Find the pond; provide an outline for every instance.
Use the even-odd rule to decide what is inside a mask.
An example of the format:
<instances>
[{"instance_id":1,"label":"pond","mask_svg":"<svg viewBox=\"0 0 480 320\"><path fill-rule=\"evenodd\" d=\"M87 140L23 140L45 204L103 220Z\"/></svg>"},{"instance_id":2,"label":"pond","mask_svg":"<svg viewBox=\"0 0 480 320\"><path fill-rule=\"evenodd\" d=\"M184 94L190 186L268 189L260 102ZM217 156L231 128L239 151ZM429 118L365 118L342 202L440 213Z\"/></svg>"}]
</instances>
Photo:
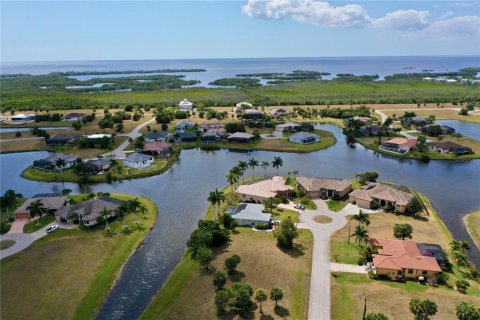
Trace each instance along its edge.
<instances>
[{"instance_id":1,"label":"pond","mask_svg":"<svg viewBox=\"0 0 480 320\"><path fill-rule=\"evenodd\" d=\"M456 131L457 133L461 133L461 134L480 141L480 124L470 122L455 120L439 120L435 121L440 125L443 125L453 127Z\"/></svg>"},{"instance_id":2,"label":"pond","mask_svg":"<svg viewBox=\"0 0 480 320\"><path fill-rule=\"evenodd\" d=\"M0 130L0 135L1 133L5 133L26 132L33 131L34 128L33 127L29 127L11 128L1 127ZM71 127L38 127L38 129L47 130L68 130L73 128Z\"/></svg>"},{"instance_id":3,"label":"pond","mask_svg":"<svg viewBox=\"0 0 480 320\"><path fill-rule=\"evenodd\" d=\"M143 246L133 255L126 265L119 279L106 300L99 313L98 319L134 319L138 317L154 295L161 287L183 254L188 236L195 227L198 220L203 217L208 204L206 200L209 192L216 187L221 188L227 185L226 178L227 171L240 160L246 160L253 157L260 161L267 160L271 161L274 156L281 156L285 164L278 173L285 176L289 170L299 170L301 175L327 177L352 178L356 172L371 170L379 172L381 180L389 181L411 187L425 194L436 208L444 221L457 239L470 239L463 226L461 218L463 214L480 207L480 161L459 162L433 161L426 163L413 160L397 159L375 153L360 146L354 149L350 148L345 144L341 129L330 125L321 125L320 128L334 133L338 141L337 145L322 151L304 154L269 152L257 151L249 153L224 150L216 151L186 150L182 152L180 160L171 170L161 175L142 179L92 185L84 189L75 184L65 182L65 186L76 192L104 191L129 193L148 197L156 203L159 211L158 221L144 242ZM36 159L46 156L47 152L32 152L28 153L1 155L1 192L11 188L28 196L41 192L61 191L61 184L34 182L19 178L20 172ZM475 263L480 266L480 252L474 248L470 254ZM276 170L269 169L268 174L276 174ZM263 173L263 169L256 169L256 174Z\"/></svg>"}]
</instances>

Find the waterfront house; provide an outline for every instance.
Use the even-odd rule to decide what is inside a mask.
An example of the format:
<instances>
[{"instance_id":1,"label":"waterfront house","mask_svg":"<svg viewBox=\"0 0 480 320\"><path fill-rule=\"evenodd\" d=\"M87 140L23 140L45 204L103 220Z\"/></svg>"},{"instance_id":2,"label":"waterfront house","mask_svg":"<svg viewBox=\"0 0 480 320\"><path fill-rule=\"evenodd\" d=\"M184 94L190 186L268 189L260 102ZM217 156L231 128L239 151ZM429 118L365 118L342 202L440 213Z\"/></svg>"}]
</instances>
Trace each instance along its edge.
<instances>
[{"instance_id":1,"label":"waterfront house","mask_svg":"<svg viewBox=\"0 0 480 320\"><path fill-rule=\"evenodd\" d=\"M240 197L240 201L244 202L263 203L264 200L280 195L288 196L290 192L294 189L294 187L286 184L284 178L280 176L276 176L270 179L265 179L258 181L250 182L239 186L236 190Z\"/></svg>"},{"instance_id":2,"label":"waterfront house","mask_svg":"<svg viewBox=\"0 0 480 320\"><path fill-rule=\"evenodd\" d=\"M252 109L254 108L252 104L247 102L239 102L241 103L237 103L235 109L234 107L234 111L241 111L245 110Z\"/></svg>"},{"instance_id":3,"label":"waterfront house","mask_svg":"<svg viewBox=\"0 0 480 320\"><path fill-rule=\"evenodd\" d=\"M161 131L159 132L154 132L145 134L144 138L145 142L154 142L163 141L167 141L168 137L168 132L166 131Z\"/></svg>"},{"instance_id":4,"label":"waterfront house","mask_svg":"<svg viewBox=\"0 0 480 320\"><path fill-rule=\"evenodd\" d=\"M104 138L108 138L111 139L112 137L112 135L110 134L92 134L87 136L87 139L91 140L95 140Z\"/></svg>"},{"instance_id":5,"label":"waterfront house","mask_svg":"<svg viewBox=\"0 0 480 320\"><path fill-rule=\"evenodd\" d=\"M30 217L30 213L27 208L34 202L39 200L45 208L45 214L53 213L62 208L66 205L67 197L56 194L46 194L40 197L38 196L28 199L19 207L15 210L14 214L16 219L27 219Z\"/></svg>"},{"instance_id":6,"label":"waterfront house","mask_svg":"<svg viewBox=\"0 0 480 320\"><path fill-rule=\"evenodd\" d=\"M278 109L274 109L270 111L270 114L273 116L284 116L289 114L288 110L281 108L276 108Z\"/></svg>"},{"instance_id":7,"label":"waterfront house","mask_svg":"<svg viewBox=\"0 0 480 320\"><path fill-rule=\"evenodd\" d=\"M264 113L261 111L254 109L249 109L244 112L243 113L242 118L247 119L259 119L263 117Z\"/></svg>"},{"instance_id":8,"label":"waterfront house","mask_svg":"<svg viewBox=\"0 0 480 320\"><path fill-rule=\"evenodd\" d=\"M158 141L160 142L155 142L147 143L145 144L142 152L148 154L150 154L154 156L170 156L172 148L172 144L168 142L164 142Z\"/></svg>"},{"instance_id":9,"label":"waterfront house","mask_svg":"<svg viewBox=\"0 0 480 320\"><path fill-rule=\"evenodd\" d=\"M186 99L184 99L180 101L178 105L178 108L183 111L191 111L193 108L193 103Z\"/></svg>"},{"instance_id":10,"label":"waterfront house","mask_svg":"<svg viewBox=\"0 0 480 320\"><path fill-rule=\"evenodd\" d=\"M124 160L124 164L125 166L137 169L143 169L147 168L152 164L154 163L154 158L152 155L142 154L144 153L135 152L135 153L128 154Z\"/></svg>"},{"instance_id":11,"label":"waterfront house","mask_svg":"<svg viewBox=\"0 0 480 320\"><path fill-rule=\"evenodd\" d=\"M417 116L413 117L407 117L403 120L408 124L419 126L430 124L434 123L432 122L434 121L430 118L426 118Z\"/></svg>"},{"instance_id":12,"label":"waterfront house","mask_svg":"<svg viewBox=\"0 0 480 320\"><path fill-rule=\"evenodd\" d=\"M349 201L362 208L371 208L372 202L376 201L381 208L389 206L394 208L396 212L404 213L407 205L408 205L414 196L410 193L399 189L399 188L379 183L370 183L363 187L350 193L349 197Z\"/></svg>"},{"instance_id":13,"label":"waterfront house","mask_svg":"<svg viewBox=\"0 0 480 320\"><path fill-rule=\"evenodd\" d=\"M91 174L89 175L103 173L109 170L111 166L111 161L107 159L103 158L100 158L96 159L91 159L85 162L82 166L82 174Z\"/></svg>"},{"instance_id":14,"label":"waterfront house","mask_svg":"<svg viewBox=\"0 0 480 320\"><path fill-rule=\"evenodd\" d=\"M225 136L226 135L214 130L210 130L202 135L201 138L200 137L202 143L213 143L221 141Z\"/></svg>"},{"instance_id":15,"label":"waterfront house","mask_svg":"<svg viewBox=\"0 0 480 320\"><path fill-rule=\"evenodd\" d=\"M177 141L186 142L193 142L197 141L198 138L197 134L189 132L178 132L178 137Z\"/></svg>"},{"instance_id":16,"label":"waterfront house","mask_svg":"<svg viewBox=\"0 0 480 320\"><path fill-rule=\"evenodd\" d=\"M75 113L70 113L64 116L63 120L66 121L73 121L71 122L78 121L82 121L86 116L87 118L87 114L82 113L78 113L74 112Z\"/></svg>"},{"instance_id":17,"label":"waterfront house","mask_svg":"<svg viewBox=\"0 0 480 320\"><path fill-rule=\"evenodd\" d=\"M352 124L363 125L369 124L373 121L372 120L370 117L366 117L356 116L354 117L348 118L344 120L344 124L348 127L352 126Z\"/></svg>"},{"instance_id":18,"label":"waterfront house","mask_svg":"<svg viewBox=\"0 0 480 320\"><path fill-rule=\"evenodd\" d=\"M15 124L20 124L24 123L33 122L35 119L35 115L33 114L19 114L11 117L11 122Z\"/></svg>"},{"instance_id":19,"label":"waterfront house","mask_svg":"<svg viewBox=\"0 0 480 320\"><path fill-rule=\"evenodd\" d=\"M190 130L194 128L194 123L187 120L183 120L178 122L177 122L175 126L176 130L179 131Z\"/></svg>"},{"instance_id":20,"label":"waterfront house","mask_svg":"<svg viewBox=\"0 0 480 320\"><path fill-rule=\"evenodd\" d=\"M243 132L236 132L228 136L228 138L227 138L230 143L249 143L253 139L253 135Z\"/></svg>"},{"instance_id":21,"label":"waterfront house","mask_svg":"<svg viewBox=\"0 0 480 320\"><path fill-rule=\"evenodd\" d=\"M298 188L310 198L335 199L339 199L345 197L348 193L352 191L352 181L344 179L322 178L298 177L297 176L296 180Z\"/></svg>"},{"instance_id":22,"label":"waterfront house","mask_svg":"<svg viewBox=\"0 0 480 320\"><path fill-rule=\"evenodd\" d=\"M33 167L37 169L49 171L60 171L61 169L56 166L57 160L62 159L65 163L63 169L67 169L73 166L77 163L77 159L82 159L77 156L61 154L62 153L54 153L43 159L37 160L33 162Z\"/></svg>"},{"instance_id":23,"label":"waterfront house","mask_svg":"<svg viewBox=\"0 0 480 320\"><path fill-rule=\"evenodd\" d=\"M310 144L315 143L320 141L320 136L316 134L307 132L298 132L293 134L289 137L289 141L294 143L303 144Z\"/></svg>"},{"instance_id":24,"label":"waterfront house","mask_svg":"<svg viewBox=\"0 0 480 320\"><path fill-rule=\"evenodd\" d=\"M452 153L456 155L473 154L473 153L472 149L450 141L447 141L443 142L427 142L426 144L429 149L435 152L442 153Z\"/></svg>"},{"instance_id":25,"label":"waterfront house","mask_svg":"<svg viewBox=\"0 0 480 320\"><path fill-rule=\"evenodd\" d=\"M263 213L264 206L261 204L241 203L237 206L233 206L228 208L225 213L226 214L230 215L239 226L248 226L255 227L259 225L268 226L271 220L271 214Z\"/></svg>"},{"instance_id":26,"label":"waterfront house","mask_svg":"<svg viewBox=\"0 0 480 320\"><path fill-rule=\"evenodd\" d=\"M417 125L416 130L423 133L428 133L430 127L440 127L442 132L441 133L442 135L453 134L454 134L456 130L453 128L449 126L440 126L436 124L429 124L427 125L422 126L418 126Z\"/></svg>"},{"instance_id":27,"label":"waterfront house","mask_svg":"<svg viewBox=\"0 0 480 320\"><path fill-rule=\"evenodd\" d=\"M380 126L376 125L365 125L360 127L358 132L360 136L376 136L380 134L383 134L384 132Z\"/></svg>"},{"instance_id":28,"label":"waterfront house","mask_svg":"<svg viewBox=\"0 0 480 320\"><path fill-rule=\"evenodd\" d=\"M407 153L413 149L417 144L417 139L409 139L397 137L392 139L388 140L382 144L380 148L385 150L397 152L404 154Z\"/></svg>"},{"instance_id":29,"label":"waterfront house","mask_svg":"<svg viewBox=\"0 0 480 320\"><path fill-rule=\"evenodd\" d=\"M122 200L106 196L98 198L90 199L78 205L68 206L61 209L56 212L55 217L57 222L69 224L76 223L89 227L94 226L104 221L102 217L102 212L104 208L109 212L108 219L116 216L115 210L122 204Z\"/></svg>"},{"instance_id":30,"label":"waterfront house","mask_svg":"<svg viewBox=\"0 0 480 320\"><path fill-rule=\"evenodd\" d=\"M73 143L79 136L79 134L58 134L48 139L46 143L48 145L63 145Z\"/></svg>"},{"instance_id":31,"label":"waterfront house","mask_svg":"<svg viewBox=\"0 0 480 320\"><path fill-rule=\"evenodd\" d=\"M373 254L373 265L377 275L386 277L392 280L400 280L405 279L418 280L420 276L427 279L436 275L442 271L435 258L422 255L414 241L402 240L394 240L378 239L372 238L370 241L372 247L378 250L378 254Z\"/></svg>"},{"instance_id":32,"label":"waterfront house","mask_svg":"<svg viewBox=\"0 0 480 320\"><path fill-rule=\"evenodd\" d=\"M298 123L292 122L289 122L285 123L279 124L275 126L275 131L283 132L286 131L293 131L297 130L302 127L302 125Z\"/></svg>"}]
</instances>

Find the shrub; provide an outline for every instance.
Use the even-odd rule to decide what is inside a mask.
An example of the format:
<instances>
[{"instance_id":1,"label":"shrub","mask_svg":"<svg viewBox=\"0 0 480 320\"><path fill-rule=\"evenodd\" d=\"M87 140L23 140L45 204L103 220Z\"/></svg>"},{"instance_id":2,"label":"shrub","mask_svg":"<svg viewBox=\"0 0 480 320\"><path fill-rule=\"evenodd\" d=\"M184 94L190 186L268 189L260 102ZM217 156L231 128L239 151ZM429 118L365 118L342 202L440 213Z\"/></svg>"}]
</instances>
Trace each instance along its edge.
<instances>
[{"instance_id":1,"label":"shrub","mask_svg":"<svg viewBox=\"0 0 480 320\"><path fill-rule=\"evenodd\" d=\"M216 290L219 290L223 288L226 282L227 278L225 272L221 271L217 271L213 273L212 278L213 283L216 288Z\"/></svg>"},{"instance_id":2,"label":"shrub","mask_svg":"<svg viewBox=\"0 0 480 320\"><path fill-rule=\"evenodd\" d=\"M374 199L370 204L370 209L375 209L373 210L380 208L380 204L379 204L378 200Z\"/></svg>"},{"instance_id":3,"label":"shrub","mask_svg":"<svg viewBox=\"0 0 480 320\"><path fill-rule=\"evenodd\" d=\"M235 270L238 264L240 263L241 259L239 255L235 254L225 260L224 264L228 274L232 274Z\"/></svg>"}]
</instances>

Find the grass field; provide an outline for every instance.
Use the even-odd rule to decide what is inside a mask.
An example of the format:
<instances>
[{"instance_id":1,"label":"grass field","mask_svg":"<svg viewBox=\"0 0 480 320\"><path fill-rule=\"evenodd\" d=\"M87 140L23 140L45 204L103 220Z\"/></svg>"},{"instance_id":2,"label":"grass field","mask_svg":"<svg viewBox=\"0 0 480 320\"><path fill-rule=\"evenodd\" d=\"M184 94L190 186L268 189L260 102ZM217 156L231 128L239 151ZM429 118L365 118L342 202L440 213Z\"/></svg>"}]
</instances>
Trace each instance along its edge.
<instances>
[{"instance_id":1,"label":"grass field","mask_svg":"<svg viewBox=\"0 0 480 320\"><path fill-rule=\"evenodd\" d=\"M140 215L140 224L137 228L133 223L134 218L131 214L127 216L129 227L127 232L121 231L121 221L115 220L108 224L112 230L108 233L103 230L103 225L93 230L71 230L61 229L38 240L25 250L0 261L1 276L1 319L90 319L92 310L98 308L115 280L118 276L123 264L143 239L155 222L157 210L154 204L147 199L139 198L140 202L147 207L148 211L144 218ZM116 198L128 199L133 197L125 195L111 194Z\"/></svg>"},{"instance_id":2,"label":"grass field","mask_svg":"<svg viewBox=\"0 0 480 320\"><path fill-rule=\"evenodd\" d=\"M36 139L34 140L30 140L8 141L0 141L0 153L26 152L31 151L38 151L45 150L46 146L44 139Z\"/></svg>"},{"instance_id":3,"label":"grass field","mask_svg":"<svg viewBox=\"0 0 480 320\"><path fill-rule=\"evenodd\" d=\"M310 279L311 259L311 252L313 244L313 236L308 230L302 230L296 246L292 251L285 252L276 247L276 241L271 233L258 232L247 228L238 228L239 233L232 235L232 241L230 246L217 250L213 266L209 271L204 271L197 263L192 261L188 256L184 256L161 290L142 315L141 319L216 319L214 300L215 292L212 282L211 275L215 269L221 269L225 259L235 253L239 255L242 259L237 268L237 272L230 276L227 285L240 281L250 284L254 289L261 288L268 290L275 285L284 289L284 298L279 303L282 314L289 314L284 318L295 319L305 319L308 311L308 296ZM258 308L252 309L252 318L256 319L283 318L274 312L274 301L266 301L263 305L264 316L260 317Z\"/></svg>"},{"instance_id":4,"label":"grass field","mask_svg":"<svg viewBox=\"0 0 480 320\"><path fill-rule=\"evenodd\" d=\"M477 210L465 216L463 219L464 222L468 231L478 247L480 248L480 210Z\"/></svg>"},{"instance_id":5,"label":"grass field","mask_svg":"<svg viewBox=\"0 0 480 320\"><path fill-rule=\"evenodd\" d=\"M435 116L437 120L449 119L465 121L477 123L480 123L480 115L473 114L466 116L458 115L458 111L449 109L436 108L438 109L426 110L410 110L417 114L417 116L426 117L433 115ZM398 117L403 116L405 110L399 109L389 109L391 110L381 111L388 116L390 116L394 114Z\"/></svg>"},{"instance_id":6,"label":"grass field","mask_svg":"<svg viewBox=\"0 0 480 320\"><path fill-rule=\"evenodd\" d=\"M36 219L32 220L29 224L24 225L23 232L26 233L31 233L36 231L55 221L55 215L53 214L48 214L41 217L38 222L38 226Z\"/></svg>"}]
</instances>

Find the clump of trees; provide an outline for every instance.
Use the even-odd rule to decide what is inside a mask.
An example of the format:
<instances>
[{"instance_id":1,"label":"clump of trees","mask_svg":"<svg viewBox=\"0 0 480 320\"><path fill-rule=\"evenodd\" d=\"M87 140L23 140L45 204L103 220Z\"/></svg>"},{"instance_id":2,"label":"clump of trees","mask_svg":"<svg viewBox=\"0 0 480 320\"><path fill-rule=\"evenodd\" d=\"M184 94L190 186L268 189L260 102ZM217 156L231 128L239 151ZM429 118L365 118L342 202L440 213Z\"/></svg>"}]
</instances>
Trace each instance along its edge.
<instances>
[{"instance_id":1,"label":"clump of trees","mask_svg":"<svg viewBox=\"0 0 480 320\"><path fill-rule=\"evenodd\" d=\"M347 109L335 108L329 108L323 109L319 111L319 115L322 117L327 117L331 118L344 119L353 117L357 116L368 117L370 116L370 109L365 106L361 106L359 107Z\"/></svg>"},{"instance_id":2,"label":"clump of trees","mask_svg":"<svg viewBox=\"0 0 480 320\"><path fill-rule=\"evenodd\" d=\"M407 238L411 239L412 238L413 228L410 224L395 224L393 228L393 234L395 238L399 239L404 240Z\"/></svg>"},{"instance_id":3,"label":"clump of trees","mask_svg":"<svg viewBox=\"0 0 480 320\"><path fill-rule=\"evenodd\" d=\"M371 182L376 182L379 176L380 175L376 172L372 171L366 171L368 172L360 173L356 173L355 176L356 180L362 185L365 185Z\"/></svg>"},{"instance_id":4,"label":"clump of trees","mask_svg":"<svg viewBox=\"0 0 480 320\"><path fill-rule=\"evenodd\" d=\"M422 300L415 298L410 300L409 307L411 312L413 313L415 320L429 320L432 316L436 314L438 310L437 304L434 302L428 299Z\"/></svg>"},{"instance_id":5,"label":"clump of trees","mask_svg":"<svg viewBox=\"0 0 480 320\"><path fill-rule=\"evenodd\" d=\"M299 234L297 229L291 217L287 217L287 219L285 219L280 223L279 227L274 230L274 235L277 240L277 244L280 248L285 249L291 249L293 246L293 240L297 238Z\"/></svg>"}]
</instances>

